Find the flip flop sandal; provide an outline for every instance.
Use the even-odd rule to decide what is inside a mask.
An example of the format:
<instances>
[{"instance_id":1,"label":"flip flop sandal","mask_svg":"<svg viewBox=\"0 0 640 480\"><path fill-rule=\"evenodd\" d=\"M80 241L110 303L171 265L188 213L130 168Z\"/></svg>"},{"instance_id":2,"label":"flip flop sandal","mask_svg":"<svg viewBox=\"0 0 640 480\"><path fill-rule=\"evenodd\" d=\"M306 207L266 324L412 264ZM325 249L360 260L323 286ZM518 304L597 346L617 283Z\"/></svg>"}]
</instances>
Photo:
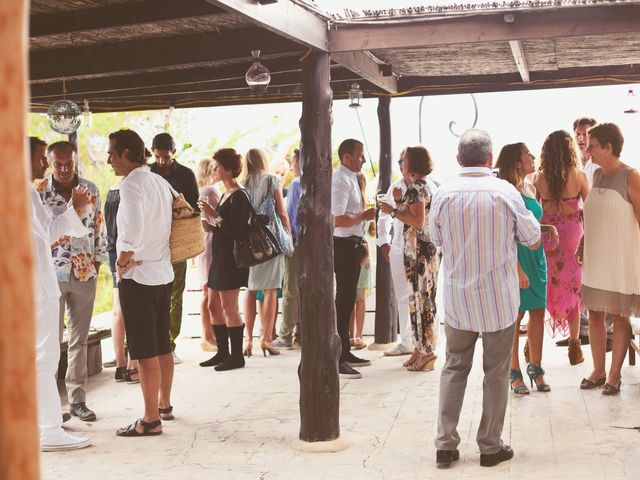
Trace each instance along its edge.
<instances>
[{"instance_id":1,"label":"flip flop sandal","mask_svg":"<svg viewBox=\"0 0 640 480\"><path fill-rule=\"evenodd\" d=\"M173 409L173 406L169 405L171 406L164 408L160 407L159 409L159 413L161 417L161 420L165 420L167 421L176 419L172 413Z\"/></svg>"},{"instance_id":2,"label":"flip flop sandal","mask_svg":"<svg viewBox=\"0 0 640 480\"><path fill-rule=\"evenodd\" d=\"M146 422L142 419L138 419L138 420L129 426L118 429L116 433L117 436L126 437L156 436L162 434L162 430L154 432L150 431L150 430L159 426L162 424L161 420L156 420L152 422ZM142 426L143 430L142 432L138 432L135 428L139 425Z\"/></svg>"}]
</instances>

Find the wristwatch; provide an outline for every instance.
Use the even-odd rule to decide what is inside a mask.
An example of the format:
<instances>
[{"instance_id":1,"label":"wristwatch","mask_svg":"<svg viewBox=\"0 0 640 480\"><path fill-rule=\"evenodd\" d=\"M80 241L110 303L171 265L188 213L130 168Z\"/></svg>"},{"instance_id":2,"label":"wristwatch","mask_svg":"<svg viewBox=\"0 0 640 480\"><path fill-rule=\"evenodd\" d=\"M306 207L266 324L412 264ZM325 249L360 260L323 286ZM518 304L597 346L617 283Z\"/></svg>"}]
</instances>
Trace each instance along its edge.
<instances>
[{"instance_id":1,"label":"wristwatch","mask_svg":"<svg viewBox=\"0 0 640 480\"><path fill-rule=\"evenodd\" d=\"M390 212L390 216L393 218L397 217L396 216L397 209L395 208Z\"/></svg>"}]
</instances>

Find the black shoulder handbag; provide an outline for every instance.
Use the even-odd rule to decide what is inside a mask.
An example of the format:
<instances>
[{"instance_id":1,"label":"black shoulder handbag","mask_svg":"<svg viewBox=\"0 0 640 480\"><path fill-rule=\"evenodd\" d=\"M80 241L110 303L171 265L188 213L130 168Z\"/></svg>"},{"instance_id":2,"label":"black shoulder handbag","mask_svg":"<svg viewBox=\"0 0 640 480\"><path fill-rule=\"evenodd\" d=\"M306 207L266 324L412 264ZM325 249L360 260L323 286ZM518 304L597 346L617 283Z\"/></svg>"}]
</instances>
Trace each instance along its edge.
<instances>
[{"instance_id":1,"label":"black shoulder handbag","mask_svg":"<svg viewBox=\"0 0 640 480\"><path fill-rule=\"evenodd\" d=\"M236 265L239 268L246 268L263 263L282 254L282 250L275 236L268 227L269 219L266 215L261 215L256 213L251 204L248 194L244 192L247 197L251 210L251 215L249 221L249 227L247 232L243 238L235 239L233 252Z\"/></svg>"}]
</instances>

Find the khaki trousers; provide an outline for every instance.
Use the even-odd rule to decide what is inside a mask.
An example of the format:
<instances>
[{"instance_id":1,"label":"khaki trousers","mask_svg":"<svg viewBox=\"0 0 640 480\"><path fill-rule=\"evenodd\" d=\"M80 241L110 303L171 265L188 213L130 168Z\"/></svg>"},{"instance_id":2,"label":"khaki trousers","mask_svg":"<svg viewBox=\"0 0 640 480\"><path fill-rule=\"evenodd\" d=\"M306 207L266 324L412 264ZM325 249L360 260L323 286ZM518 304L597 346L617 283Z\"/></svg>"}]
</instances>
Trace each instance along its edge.
<instances>
[{"instance_id":1,"label":"khaki trousers","mask_svg":"<svg viewBox=\"0 0 640 480\"><path fill-rule=\"evenodd\" d=\"M482 414L476 440L482 454L493 454L498 452L503 444L501 437L509 391L509 373L512 345L515 332L515 323L510 326L497 332L482 332L484 382L483 380L483 401ZM457 426L462 408L468 376L472 366L475 346L480 333L460 330L445 324L446 346L446 362L442 371L440 382L438 429L435 445L438 450L455 450L460 442Z\"/></svg>"},{"instance_id":2,"label":"khaki trousers","mask_svg":"<svg viewBox=\"0 0 640 480\"><path fill-rule=\"evenodd\" d=\"M67 362L67 369L65 380L69 403L78 403L86 401L86 394L84 388L88 380L87 365L87 350L88 338L96 292L96 278L86 281L79 281L71 274L69 282L58 282L62 294L59 303L60 339L64 326L65 306L68 312L67 327L68 339Z\"/></svg>"},{"instance_id":3,"label":"khaki trousers","mask_svg":"<svg viewBox=\"0 0 640 480\"><path fill-rule=\"evenodd\" d=\"M300 322L299 307L299 292L298 283L299 279L300 257L299 248L296 248L292 256L286 259L286 266L283 285L283 295L282 320L278 336L285 341L290 342L294 334L294 327ZM298 337L300 332L296 332Z\"/></svg>"}]
</instances>

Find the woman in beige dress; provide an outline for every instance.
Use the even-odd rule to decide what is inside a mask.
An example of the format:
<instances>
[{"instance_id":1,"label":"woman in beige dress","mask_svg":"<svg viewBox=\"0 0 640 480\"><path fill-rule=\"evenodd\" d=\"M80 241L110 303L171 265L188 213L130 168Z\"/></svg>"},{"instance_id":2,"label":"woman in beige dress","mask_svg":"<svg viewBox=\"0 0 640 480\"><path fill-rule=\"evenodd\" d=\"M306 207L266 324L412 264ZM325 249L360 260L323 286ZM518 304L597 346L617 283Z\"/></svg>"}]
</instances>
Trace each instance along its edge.
<instances>
[{"instance_id":1,"label":"woman in beige dress","mask_svg":"<svg viewBox=\"0 0 640 480\"><path fill-rule=\"evenodd\" d=\"M584 237L576 252L576 259L583 264L582 304L589 310L589 335L594 367L590 375L581 382L580 389L592 389L603 385L602 394L610 395L619 393L621 384L621 369L630 342L630 329L629 316L640 316L640 173L620 160L624 140L619 128L613 123L604 123L589 129L589 151L593 162L601 167L594 172L593 185L584 207ZM611 365L607 376L605 359L606 347L606 328L604 320L605 313L612 314L614 327Z\"/></svg>"}]
</instances>

